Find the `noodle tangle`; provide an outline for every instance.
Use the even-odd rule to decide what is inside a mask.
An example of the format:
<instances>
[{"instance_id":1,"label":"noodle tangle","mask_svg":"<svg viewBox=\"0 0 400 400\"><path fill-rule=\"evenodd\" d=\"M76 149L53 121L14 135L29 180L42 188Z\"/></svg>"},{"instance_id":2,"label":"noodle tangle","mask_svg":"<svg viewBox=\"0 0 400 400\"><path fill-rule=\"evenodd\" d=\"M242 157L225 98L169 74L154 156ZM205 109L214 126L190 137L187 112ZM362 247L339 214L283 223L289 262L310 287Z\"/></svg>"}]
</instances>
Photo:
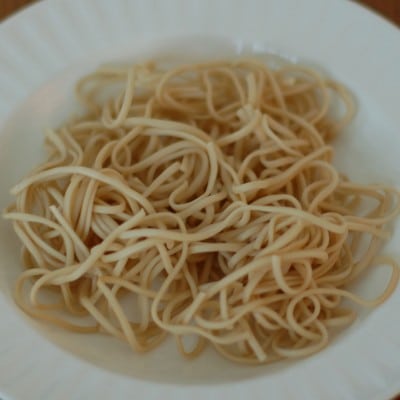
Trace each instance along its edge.
<instances>
[{"instance_id":1,"label":"noodle tangle","mask_svg":"<svg viewBox=\"0 0 400 400\"><path fill-rule=\"evenodd\" d=\"M327 346L334 328L350 325L357 313L343 303L344 298L367 308L382 303L396 289L400 270L391 258L377 257L382 241L390 236L387 225L399 211L399 191L384 185L364 185L353 183L333 166L332 139L349 123L355 111L352 97L344 87L305 67L286 65L273 69L258 59L238 59L184 65L170 69L153 62L124 67L104 67L78 81L77 94L86 109L85 115L46 133L47 159L12 189L16 201L5 213L23 244L22 256L25 267L16 284L16 302L29 315L72 331L86 333L102 332L127 342L134 351L143 352L156 348L169 334L175 337L178 349L185 357L195 357L210 343L223 356L233 361L254 364L307 356ZM374 300L362 300L346 288L366 269L384 263L392 268L391 279L380 297ZM196 343L188 348L185 336L196 337ZM342 113L332 112L339 103Z\"/></svg>"}]
</instances>

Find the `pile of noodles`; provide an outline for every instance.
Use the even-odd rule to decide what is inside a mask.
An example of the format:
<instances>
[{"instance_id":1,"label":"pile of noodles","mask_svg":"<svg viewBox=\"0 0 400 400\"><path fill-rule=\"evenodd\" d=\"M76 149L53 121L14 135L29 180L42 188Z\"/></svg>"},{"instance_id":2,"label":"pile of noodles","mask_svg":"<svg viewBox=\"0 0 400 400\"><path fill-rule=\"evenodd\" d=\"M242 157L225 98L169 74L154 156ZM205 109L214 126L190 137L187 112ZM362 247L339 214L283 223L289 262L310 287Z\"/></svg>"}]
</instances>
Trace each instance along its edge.
<instances>
[{"instance_id":1,"label":"pile of noodles","mask_svg":"<svg viewBox=\"0 0 400 400\"><path fill-rule=\"evenodd\" d=\"M345 298L364 306L374 306L384 301L394 290L399 278L399 271L393 259L375 258L382 241L389 236L386 225L399 212L399 193L392 187L352 183L332 166L333 150L329 143L354 114L353 101L345 88L309 69L287 64L273 70L259 60L239 59L165 68L152 62L126 67L104 67L79 81L77 91L87 110L85 116L46 134L48 158L12 189L16 201L6 212L23 244L23 261L26 267L16 283L16 301L27 314L72 331L86 333L101 332L126 341L134 351L143 352L156 348L168 334L175 337L179 351L186 356L196 356L209 343L225 357L238 362L265 363L280 359L303 357L318 351L328 344L333 328L346 326L354 320L355 312L342 304ZM389 284L380 297L372 301L362 300L346 289L367 267L388 264L393 270ZM188 349L184 337L196 337L196 343ZM331 109L339 104L343 111L339 117Z\"/></svg>"}]
</instances>

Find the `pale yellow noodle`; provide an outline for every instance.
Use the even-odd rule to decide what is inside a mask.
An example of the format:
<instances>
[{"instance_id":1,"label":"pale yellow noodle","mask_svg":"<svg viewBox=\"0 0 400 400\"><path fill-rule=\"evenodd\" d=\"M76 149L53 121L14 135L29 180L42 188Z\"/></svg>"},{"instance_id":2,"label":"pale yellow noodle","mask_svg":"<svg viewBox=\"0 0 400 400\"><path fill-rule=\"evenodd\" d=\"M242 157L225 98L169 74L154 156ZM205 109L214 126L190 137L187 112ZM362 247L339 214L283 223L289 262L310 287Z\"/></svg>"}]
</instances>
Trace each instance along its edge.
<instances>
[{"instance_id":1,"label":"pale yellow noodle","mask_svg":"<svg viewBox=\"0 0 400 400\"><path fill-rule=\"evenodd\" d=\"M47 131L45 141L49 158L11 189L16 201L5 213L23 244L23 258L26 268L16 282L15 300L27 314L68 330L85 333L101 332L126 341L133 350L143 352L155 348L170 334L174 336L180 353L187 358L197 357L209 343L223 356L235 362L257 364L307 356L324 348L330 341L332 329L350 325L357 312L342 305L344 298L365 307L373 307L385 301L395 289L400 275L394 259L377 257L382 240L389 238L388 225L400 211L399 192L389 186L353 184L332 165L333 149L329 142L351 120L355 109L352 96L343 86L308 68L288 64L274 69L257 59L235 59L184 65L169 69L152 62L124 67L104 67L80 80L76 92L87 111L82 118L69 121L60 129ZM362 300L347 288L366 268L382 265L390 265L392 272L388 285L377 299ZM331 114L332 105L341 101L344 110L338 118ZM194 346L186 348L185 335L195 336Z\"/></svg>"}]
</instances>

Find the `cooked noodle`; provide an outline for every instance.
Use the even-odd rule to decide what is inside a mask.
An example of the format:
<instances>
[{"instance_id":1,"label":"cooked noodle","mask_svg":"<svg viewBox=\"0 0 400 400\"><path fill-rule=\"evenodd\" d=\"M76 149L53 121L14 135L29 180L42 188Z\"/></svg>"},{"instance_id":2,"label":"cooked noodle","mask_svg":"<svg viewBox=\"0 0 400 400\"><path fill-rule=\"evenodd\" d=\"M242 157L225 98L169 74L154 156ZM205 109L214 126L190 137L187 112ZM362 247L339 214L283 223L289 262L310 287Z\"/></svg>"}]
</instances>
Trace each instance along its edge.
<instances>
[{"instance_id":1,"label":"cooked noodle","mask_svg":"<svg viewBox=\"0 0 400 400\"><path fill-rule=\"evenodd\" d=\"M197 356L209 342L224 356L238 362L265 363L281 359L307 356L320 350L328 344L333 328L347 326L355 317L355 311L343 305L344 298L366 307L378 305L391 295L399 279L399 269L391 258L375 258L382 241L390 236L387 225L399 211L399 194L393 187L352 183L332 166L333 150L329 143L352 118L354 111L352 98L345 88L309 69L291 65L273 69L258 60L241 59L188 65L168 69L151 62L126 68L104 67L78 82L78 96L87 109L85 117L72 120L56 131L49 130L46 135L48 159L12 189L16 202L6 212L23 244L23 261L26 267L16 283L16 302L27 314L75 332L102 332L127 341L133 350L143 352L155 348L169 333L175 337L179 351L187 357ZM381 297L370 301L361 299L346 289L368 266L386 264L393 268L390 280ZM188 335L197 337L196 344L188 349L183 338ZM344 110L339 116L332 111L335 106Z\"/></svg>"}]
</instances>

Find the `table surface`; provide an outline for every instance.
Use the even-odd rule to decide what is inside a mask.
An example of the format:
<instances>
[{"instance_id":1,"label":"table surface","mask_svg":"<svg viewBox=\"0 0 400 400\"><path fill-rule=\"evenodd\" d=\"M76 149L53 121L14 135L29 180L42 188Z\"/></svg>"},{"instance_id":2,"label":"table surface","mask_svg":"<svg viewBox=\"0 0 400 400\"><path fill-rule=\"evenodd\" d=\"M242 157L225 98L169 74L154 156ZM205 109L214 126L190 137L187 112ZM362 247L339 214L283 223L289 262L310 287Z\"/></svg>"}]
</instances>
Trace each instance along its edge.
<instances>
[{"instance_id":1,"label":"table surface","mask_svg":"<svg viewBox=\"0 0 400 400\"><path fill-rule=\"evenodd\" d=\"M359 0L359 2L369 7L382 15L400 27L400 0ZM0 21L23 7L33 3L38 0L0 0ZM394 400L400 400L400 395L393 399Z\"/></svg>"}]
</instances>

